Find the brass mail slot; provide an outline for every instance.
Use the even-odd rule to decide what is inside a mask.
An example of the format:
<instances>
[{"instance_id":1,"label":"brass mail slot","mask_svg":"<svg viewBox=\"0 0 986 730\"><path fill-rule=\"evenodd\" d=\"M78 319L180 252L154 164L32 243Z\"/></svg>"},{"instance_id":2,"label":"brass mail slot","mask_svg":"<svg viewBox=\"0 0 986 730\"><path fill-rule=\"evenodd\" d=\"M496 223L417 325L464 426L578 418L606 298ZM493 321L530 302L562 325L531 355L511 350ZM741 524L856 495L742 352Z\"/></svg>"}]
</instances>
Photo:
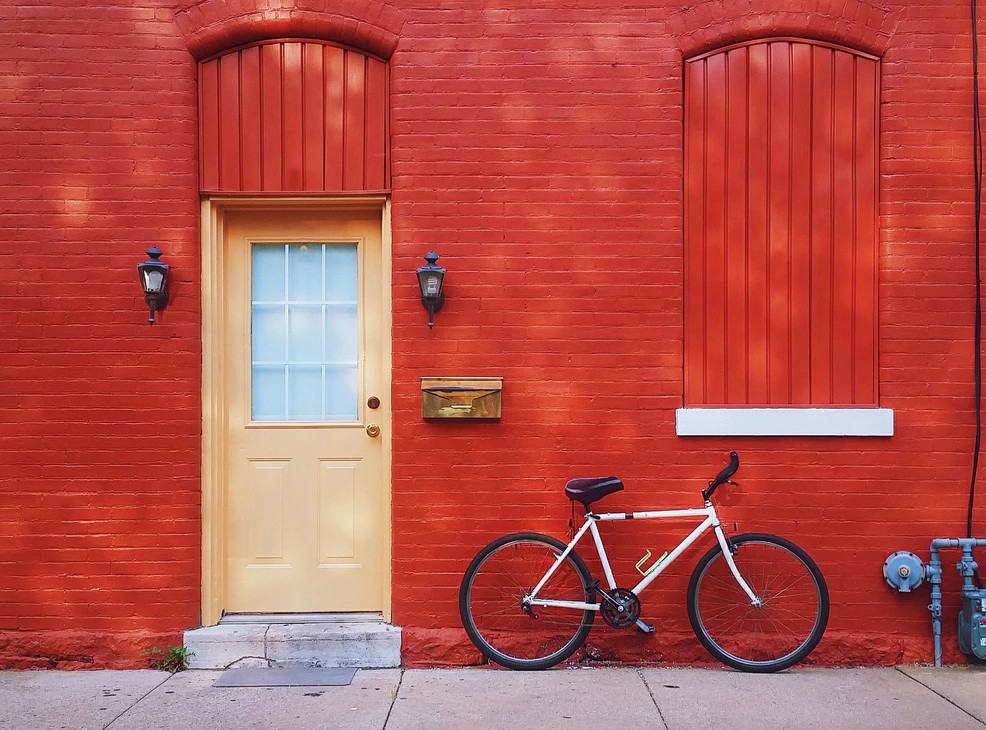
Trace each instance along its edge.
<instances>
[{"instance_id":1,"label":"brass mail slot","mask_svg":"<svg viewBox=\"0 0 986 730\"><path fill-rule=\"evenodd\" d=\"M451 418L496 419L501 418L502 377L481 378L477 377L422 377L421 381L422 397L422 418Z\"/></svg>"}]
</instances>

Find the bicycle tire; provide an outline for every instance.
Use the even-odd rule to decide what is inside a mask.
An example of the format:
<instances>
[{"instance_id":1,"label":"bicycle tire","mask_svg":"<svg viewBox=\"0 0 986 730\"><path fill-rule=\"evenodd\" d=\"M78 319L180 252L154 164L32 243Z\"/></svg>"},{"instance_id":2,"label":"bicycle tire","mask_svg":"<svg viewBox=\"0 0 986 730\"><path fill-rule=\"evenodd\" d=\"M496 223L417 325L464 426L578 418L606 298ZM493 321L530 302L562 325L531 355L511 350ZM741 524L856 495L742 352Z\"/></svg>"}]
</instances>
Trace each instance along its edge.
<instances>
[{"instance_id":1,"label":"bicycle tire","mask_svg":"<svg viewBox=\"0 0 986 730\"><path fill-rule=\"evenodd\" d=\"M728 539L737 567L753 592L764 600L763 607L755 608L733 577L718 545L710 549L696 565L688 585L687 603L689 619L697 638L711 654L726 665L746 672L767 673L783 670L801 661L813 651L824 634L829 615L829 595L823 575L811 557L801 548L786 539L764 533L746 533ZM726 615L731 608L740 613L740 618L728 617L725 621L732 621L727 630L712 630L710 624ZM802 618L789 605L802 595L811 607ZM758 639L753 631L742 631L744 617L749 617L749 625L769 629ZM799 572L787 583L779 583L785 571L791 570ZM769 550L754 550L753 546L770 546ZM803 580L807 587L795 587L798 580ZM768 640L779 648L767 647Z\"/></svg>"},{"instance_id":2,"label":"bicycle tire","mask_svg":"<svg viewBox=\"0 0 986 730\"><path fill-rule=\"evenodd\" d=\"M521 597L533 588L549 567L567 547L565 543L546 535L526 532L506 535L492 542L477 553L464 573L459 592L459 609L463 626L472 643L491 661L513 670L539 670L551 667L567 659L581 647L591 630L596 611L588 610L535 608L533 613L524 612ZM591 575L583 560L573 550L538 594L541 598L595 602ZM494 570L511 567L510 559L524 575L509 577L515 585L505 586ZM484 608L489 605L497 606L490 616L502 617L502 629L488 626ZM542 620L546 614L561 617L560 629L542 628L556 623ZM505 551L512 546L527 546L524 554L510 555ZM538 560L532 563L531 554Z\"/></svg>"}]
</instances>

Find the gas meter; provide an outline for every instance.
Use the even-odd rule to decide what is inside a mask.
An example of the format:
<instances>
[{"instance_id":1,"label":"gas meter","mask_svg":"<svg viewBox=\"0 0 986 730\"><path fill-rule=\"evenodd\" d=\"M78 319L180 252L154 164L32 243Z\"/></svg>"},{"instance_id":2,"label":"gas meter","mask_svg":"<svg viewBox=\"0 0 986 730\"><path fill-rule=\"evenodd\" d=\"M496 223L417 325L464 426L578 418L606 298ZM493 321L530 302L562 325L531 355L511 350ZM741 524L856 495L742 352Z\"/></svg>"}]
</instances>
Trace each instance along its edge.
<instances>
[{"instance_id":1,"label":"gas meter","mask_svg":"<svg viewBox=\"0 0 986 730\"><path fill-rule=\"evenodd\" d=\"M962 607L958 620L958 641L960 650L965 654L974 656L981 660L986 660L986 590L980 589L963 593Z\"/></svg>"}]
</instances>

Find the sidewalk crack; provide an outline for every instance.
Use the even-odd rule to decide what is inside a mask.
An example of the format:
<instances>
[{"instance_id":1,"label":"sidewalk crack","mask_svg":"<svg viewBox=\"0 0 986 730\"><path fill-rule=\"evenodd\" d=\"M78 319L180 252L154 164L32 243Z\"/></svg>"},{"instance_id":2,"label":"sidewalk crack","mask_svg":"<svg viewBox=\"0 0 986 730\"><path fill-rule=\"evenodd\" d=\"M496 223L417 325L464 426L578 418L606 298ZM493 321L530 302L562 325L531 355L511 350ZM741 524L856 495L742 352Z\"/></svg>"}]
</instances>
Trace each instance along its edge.
<instances>
[{"instance_id":1,"label":"sidewalk crack","mask_svg":"<svg viewBox=\"0 0 986 730\"><path fill-rule=\"evenodd\" d=\"M927 689L940 698L944 700L964 713L982 725L986 726L986 722L970 712L963 707L915 677L909 674L898 666L895 669L895 670L916 683Z\"/></svg>"},{"instance_id":2,"label":"sidewalk crack","mask_svg":"<svg viewBox=\"0 0 986 730\"><path fill-rule=\"evenodd\" d=\"M650 697L654 706L657 711L665 730L669 730L669 727L665 718L657 702L653 692L650 687L640 668L636 668L635 671L642 682Z\"/></svg>"},{"instance_id":3,"label":"sidewalk crack","mask_svg":"<svg viewBox=\"0 0 986 730\"><path fill-rule=\"evenodd\" d=\"M247 659L257 659L266 662L269 669L271 662L266 656L259 657L247 655L248 656L243 656L233 660L228 664L222 667L220 671L228 670L234 667L241 662Z\"/></svg>"},{"instance_id":4,"label":"sidewalk crack","mask_svg":"<svg viewBox=\"0 0 986 730\"><path fill-rule=\"evenodd\" d=\"M171 679L175 674L169 674L163 679L140 697L132 704L126 708L119 714L103 726L103 730L109 727L135 707L147 697Z\"/></svg>"},{"instance_id":5,"label":"sidewalk crack","mask_svg":"<svg viewBox=\"0 0 986 730\"><path fill-rule=\"evenodd\" d=\"M396 687L393 692L392 699L388 712L383 725L382 730L386 730L388 724L393 710L399 695L405 671L405 669L401 668L398 682Z\"/></svg>"}]
</instances>

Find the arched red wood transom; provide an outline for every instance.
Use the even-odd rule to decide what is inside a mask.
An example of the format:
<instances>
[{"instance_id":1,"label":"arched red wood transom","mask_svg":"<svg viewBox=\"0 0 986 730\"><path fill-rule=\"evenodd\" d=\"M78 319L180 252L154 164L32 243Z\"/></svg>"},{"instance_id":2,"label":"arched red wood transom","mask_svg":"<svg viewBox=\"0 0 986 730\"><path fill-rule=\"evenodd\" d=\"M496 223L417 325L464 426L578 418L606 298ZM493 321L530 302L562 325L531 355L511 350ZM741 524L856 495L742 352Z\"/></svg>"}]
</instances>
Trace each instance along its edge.
<instances>
[{"instance_id":1,"label":"arched red wood transom","mask_svg":"<svg viewBox=\"0 0 986 730\"><path fill-rule=\"evenodd\" d=\"M199 64L200 187L205 193L320 194L385 191L389 189L388 72L387 63L357 51L322 41L271 41L234 50Z\"/></svg>"},{"instance_id":2,"label":"arched red wood transom","mask_svg":"<svg viewBox=\"0 0 986 730\"><path fill-rule=\"evenodd\" d=\"M836 45L792 38L776 38L734 45L687 60L685 69L685 405L780 406L868 406L877 405L877 266L879 59Z\"/></svg>"}]
</instances>

